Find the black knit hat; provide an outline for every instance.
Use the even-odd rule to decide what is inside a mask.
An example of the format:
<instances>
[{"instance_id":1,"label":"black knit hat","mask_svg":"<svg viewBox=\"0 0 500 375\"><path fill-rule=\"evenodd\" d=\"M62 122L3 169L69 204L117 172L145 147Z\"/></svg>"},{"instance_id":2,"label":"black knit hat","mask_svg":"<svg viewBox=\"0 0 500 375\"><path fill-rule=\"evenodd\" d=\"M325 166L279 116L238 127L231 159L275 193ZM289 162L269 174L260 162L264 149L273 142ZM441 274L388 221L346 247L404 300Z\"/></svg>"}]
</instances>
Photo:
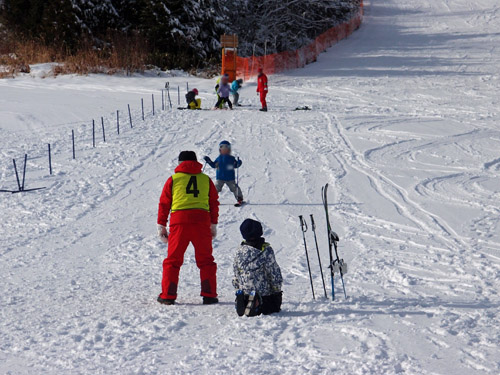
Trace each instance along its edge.
<instances>
[{"instance_id":1,"label":"black knit hat","mask_svg":"<svg viewBox=\"0 0 500 375\"><path fill-rule=\"evenodd\" d=\"M257 221L251 219L247 219L241 224L240 229L240 231L244 239L248 241L251 240L255 240L259 238L263 235L263 231L261 223Z\"/></svg>"},{"instance_id":2,"label":"black knit hat","mask_svg":"<svg viewBox=\"0 0 500 375\"><path fill-rule=\"evenodd\" d=\"M197 159L196 155L194 151L183 151L181 152L180 152L178 160L179 162L186 161L197 161Z\"/></svg>"}]
</instances>

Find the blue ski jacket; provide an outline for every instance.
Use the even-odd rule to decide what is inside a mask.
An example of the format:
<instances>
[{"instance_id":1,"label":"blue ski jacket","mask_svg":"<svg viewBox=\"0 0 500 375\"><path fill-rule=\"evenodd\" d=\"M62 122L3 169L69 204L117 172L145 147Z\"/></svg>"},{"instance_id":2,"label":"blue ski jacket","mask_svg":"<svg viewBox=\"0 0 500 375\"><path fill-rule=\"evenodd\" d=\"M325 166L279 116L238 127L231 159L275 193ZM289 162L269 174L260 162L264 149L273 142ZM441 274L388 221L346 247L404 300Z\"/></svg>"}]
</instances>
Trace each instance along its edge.
<instances>
[{"instance_id":1,"label":"blue ski jacket","mask_svg":"<svg viewBox=\"0 0 500 375\"><path fill-rule=\"evenodd\" d=\"M238 82L237 80L234 80L231 85L231 93L233 94L238 92L238 91L241 87Z\"/></svg>"},{"instance_id":2,"label":"blue ski jacket","mask_svg":"<svg viewBox=\"0 0 500 375\"><path fill-rule=\"evenodd\" d=\"M226 181L235 181L235 168L239 168L243 162L241 160L237 160L233 155L227 154L223 155L221 154L213 161L206 156L204 160L213 168L217 168L216 175L216 179Z\"/></svg>"}]
</instances>

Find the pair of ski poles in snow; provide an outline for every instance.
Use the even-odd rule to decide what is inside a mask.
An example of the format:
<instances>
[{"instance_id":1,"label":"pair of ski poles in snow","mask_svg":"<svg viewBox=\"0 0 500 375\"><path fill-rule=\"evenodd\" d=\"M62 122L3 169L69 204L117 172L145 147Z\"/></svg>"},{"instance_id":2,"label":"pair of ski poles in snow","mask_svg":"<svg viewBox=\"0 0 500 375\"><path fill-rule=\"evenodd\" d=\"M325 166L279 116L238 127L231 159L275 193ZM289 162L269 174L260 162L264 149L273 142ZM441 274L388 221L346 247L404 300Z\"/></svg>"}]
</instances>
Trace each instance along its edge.
<instances>
[{"instance_id":1,"label":"pair of ski poles in snow","mask_svg":"<svg viewBox=\"0 0 500 375\"><path fill-rule=\"evenodd\" d=\"M299 218L303 235L303 240L305 249L306 257L312 291L313 299L315 299L315 295L309 259L308 252L305 235L308 229L307 224L302 215L300 215ZM323 286L325 298L328 298L327 295L322 266L317 239L316 232L316 227L312 213L310 216L311 222L311 228L313 232L314 236L317 253L318 259L321 275Z\"/></svg>"},{"instance_id":2,"label":"pair of ski poles in snow","mask_svg":"<svg viewBox=\"0 0 500 375\"><path fill-rule=\"evenodd\" d=\"M343 276L347 271L347 264L344 263L343 259L338 259L337 247L336 243L338 240L338 236L331 229L328 221L327 223L329 234L330 265L332 288L332 300L335 300L334 281L334 273L340 273L345 298L347 298L343 280ZM306 257L313 298L315 300L315 295L311 270L305 234L308 229L307 224L302 215L300 215L299 218L301 226ZM313 232L321 275L325 298L328 298L327 295L319 249L316 232L316 227L313 215L310 215L311 223L311 228ZM335 248L336 260L333 259L332 252L332 244Z\"/></svg>"}]
</instances>

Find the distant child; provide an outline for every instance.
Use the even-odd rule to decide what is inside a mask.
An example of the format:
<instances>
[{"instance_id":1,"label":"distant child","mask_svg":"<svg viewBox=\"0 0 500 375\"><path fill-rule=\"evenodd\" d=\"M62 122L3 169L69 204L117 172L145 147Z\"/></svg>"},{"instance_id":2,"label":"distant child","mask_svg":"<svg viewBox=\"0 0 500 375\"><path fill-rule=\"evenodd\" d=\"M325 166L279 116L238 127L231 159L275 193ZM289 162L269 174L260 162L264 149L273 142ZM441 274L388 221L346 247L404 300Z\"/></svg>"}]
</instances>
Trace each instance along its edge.
<instances>
[{"instance_id":1,"label":"distant child","mask_svg":"<svg viewBox=\"0 0 500 375\"><path fill-rule=\"evenodd\" d=\"M251 219L247 219L240 225L240 231L245 241L242 242L235 255L233 264L234 276L232 283L236 290L236 308L238 316L256 316L262 314L266 315L281 311L282 293L281 289L283 280L279 266L276 261L273 249L265 240L262 236L263 232L261 223Z\"/></svg>"},{"instance_id":2,"label":"distant child","mask_svg":"<svg viewBox=\"0 0 500 375\"><path fill-rule=\"evenodd\" d=\"M243 80L241 79L236 79L238 80L234 80L231 85L231 93L233 96L233 104L236 106L241 106L239 103L239 94L238 92L239 90L242 86Z\"/></svg>"},{"instance_id":3,"label":"distant child","mask_svg":"<svg viewBox=\"0 0 500 375\"><path fill-rule=\"evenodd\" d=\"M199 92L195 87L194 89L190 91L185 95L187 104L187 109L201 109L201 99L195 99Z\"/></svg>"},{"instance_id":4,"label":"distant child","mask_svg":"<svg viewBox=\"0 0 500 375\"><path fill-rule=\"evenodd\" d=\"M218 99L217 103L215 105L214 109L220 108L221 106L224 102L228 103L230 109L232 110L232 104L229 98L230 90L231 89L229 83L228 84L229 76L225 73L221 78L218 89L217 88Z\"/></svg>"},{"instance_id":5,"label":"distant child","mask_svg":"<svg viewBox=\"0 0 500 375\"><path fill-rule=\"evenodd\" d=\"M243 197L242 192L235 180L235 169L241 166L242 162L239 158L237 159L231 155L231 144L227 141L222 141L219 145L219 149L220 155L213 161L206 155L204 159L212 168L216 168L216 180L215 184L216 190L220 193L224 185L227 185L239 204L243 204Z\"/></svg>"},{"instance_id":6,"label":"distant child","mask_svg":"<svg viewBox=\"0 0 500 375\"><path fill-rule=\"evenodd\" d=\"M217 96L217 101L219 101L220 97L218 92L219 86L220 88L220 83L223 77L226 76L229 80L229 76L228 74L224 74L224 75L218 77L217 81L216 79L215 92ZM223 108L223 104L221 103L219 106L219 108Z\"/></svg>"}]
</instances>

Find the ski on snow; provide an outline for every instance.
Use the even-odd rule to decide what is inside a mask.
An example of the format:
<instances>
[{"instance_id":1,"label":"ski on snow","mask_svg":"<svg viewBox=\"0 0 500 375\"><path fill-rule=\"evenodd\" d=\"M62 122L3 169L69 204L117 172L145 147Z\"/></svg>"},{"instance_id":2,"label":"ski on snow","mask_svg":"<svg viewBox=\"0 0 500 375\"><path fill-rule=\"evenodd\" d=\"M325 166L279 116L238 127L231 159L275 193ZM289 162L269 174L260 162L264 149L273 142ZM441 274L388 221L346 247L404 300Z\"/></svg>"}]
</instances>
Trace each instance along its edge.
<instances>
[{"instance_id":1,"label":"ski on snow","mask_svg":"<svg viewBox=\"0 0 500 375\"><path fill-rule=\"evenodd\" d=\"M329 216L327 195L328 183L322 189L322 199L325 211L327 228L330 263L331 278L332 292L332 300L335 300L334 279L335 273L339 273L341 279L344 295L347 300L344 282L343 275L347 273L347 265L344 260L339 258L338 251L337 243L339 239L338 235L332 230L330 221ZM333 249L335 253L335 257L333 253Z\"/></svg>"}]
</instances>

